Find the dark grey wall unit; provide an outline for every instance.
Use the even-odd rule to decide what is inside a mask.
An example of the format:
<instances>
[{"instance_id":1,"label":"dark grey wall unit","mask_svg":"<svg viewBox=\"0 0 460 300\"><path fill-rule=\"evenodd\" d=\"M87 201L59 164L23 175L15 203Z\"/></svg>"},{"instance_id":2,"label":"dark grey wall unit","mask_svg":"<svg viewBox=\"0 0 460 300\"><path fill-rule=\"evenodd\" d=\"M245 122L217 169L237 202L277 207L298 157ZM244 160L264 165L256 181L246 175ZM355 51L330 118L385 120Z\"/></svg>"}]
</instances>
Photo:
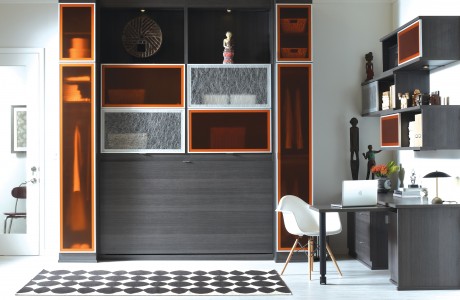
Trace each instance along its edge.
<instances>
[{"instance_id":1,"label":"dark grey wall unit","mask_svg":"<svg viewBox=\"0 0 460 300\"><path fill-rule=\"evenodd\" d=\"M390 213L389 238L389 264L391 279L397 286L399 290L432 289L460 289L460 271L458 267L460 263L460 207L456 205L427 205L426 207L420 208L411 207L406 209L398 208L397 213Z\"/></svg>"},{"instance_id":2,"label":"dark grey wall unit","mask_svg":"<svg viewBox=\"0 0 460 300\"><path fill-rule=\"evenodd\" d=\"M273 254L273 164L272 155L158 155L154 156L113 154L103 156L100 164L99 203L99 243L98 252L99 256L122 255L190 255L242 254L266 256Z\"/></svg>"}]
</instances>

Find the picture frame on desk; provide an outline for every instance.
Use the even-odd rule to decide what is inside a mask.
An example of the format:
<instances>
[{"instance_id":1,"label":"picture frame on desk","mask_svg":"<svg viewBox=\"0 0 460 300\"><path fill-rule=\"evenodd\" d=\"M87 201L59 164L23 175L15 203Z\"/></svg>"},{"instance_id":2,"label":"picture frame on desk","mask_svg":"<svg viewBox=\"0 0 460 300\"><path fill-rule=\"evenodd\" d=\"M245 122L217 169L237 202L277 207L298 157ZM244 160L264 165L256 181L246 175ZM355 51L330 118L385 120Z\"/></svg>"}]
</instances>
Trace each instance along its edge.
<instances>
[{"instance_id":1,"label":"picture frame on desk","mask_svg":"<svg viewBox=\"0 0 460 300\"><path fill-rule=\"evenodd\" d=\"M401 134L400 130L401 126L400 114L390 114L392 115L380 116L380 143L381 147L401 147Z\"/></svg>"}]
</instances>

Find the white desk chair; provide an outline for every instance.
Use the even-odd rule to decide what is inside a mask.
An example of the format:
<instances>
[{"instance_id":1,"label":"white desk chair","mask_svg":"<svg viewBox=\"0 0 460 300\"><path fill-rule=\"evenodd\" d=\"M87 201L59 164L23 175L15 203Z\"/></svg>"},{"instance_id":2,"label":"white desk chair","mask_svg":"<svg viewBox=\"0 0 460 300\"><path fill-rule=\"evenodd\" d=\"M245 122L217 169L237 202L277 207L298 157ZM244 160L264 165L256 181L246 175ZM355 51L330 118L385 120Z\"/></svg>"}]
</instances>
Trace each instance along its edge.
<instances>
[{"instance_id":1,"label":"white desk chair","mask_svg":"<svg viewBox=\"0 0 460 300\"><path fill-rule=\"evenodd\" d=\"M287 231L297 237L291 250L281 273L283 275L297 245L302 246L299 242L299 239L304 236L308 236L308 255L309 275L310 281L313 268L313 237L319 236L319 213L310 209L310 205L298 197L291 195L282 196L276 211L282 213L285 227ZM341 232L342 228L338 212L332 212L327 214L326 223L326 236L337 234ZM328 244L326 242L326 248L341 277L342 273Z\"/></svg>"}]
</instances>

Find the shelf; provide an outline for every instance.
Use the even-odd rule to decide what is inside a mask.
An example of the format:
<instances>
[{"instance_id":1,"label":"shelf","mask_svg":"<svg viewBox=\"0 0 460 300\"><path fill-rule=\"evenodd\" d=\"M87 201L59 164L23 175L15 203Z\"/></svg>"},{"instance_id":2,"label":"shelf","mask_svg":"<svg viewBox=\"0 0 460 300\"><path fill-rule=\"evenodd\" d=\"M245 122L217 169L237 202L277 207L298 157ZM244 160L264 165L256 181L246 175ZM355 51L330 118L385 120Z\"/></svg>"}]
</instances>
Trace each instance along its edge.
<instances>
[{"instance_id":1,"label":"shelf","mask_svg":"<svg viewBox=\"0 0 460 300\"><path fill-rule=\"evenodd\" d=\"M60 4L60 60L94 60L94 18L95 4Z\"/></svg>"},{"instance_id":2,"label":"shelf","mask_svg":"<svg viewBox=\"0 0 460 300\"><path fill-rule=\"evenodd\" d=\"M195 64L201 63L210 64L223 63L223 41L226 37L226 32L231 32L234 43L234 55L233 59L234 63L245 64L252 63L267 64L271 62L270 45L270 22L271 12L269 8L232 8L230 13L224 8L188 8L188 63ZM236 5L229 1L230 6Z\"/></svg>"},{"instance_id":3,"label":"shelf","mask_svg":"<svg viewBox=\"0 0 460 300\"><path fill-rule=\"evenodd\" d=\"M106 153L184 153L185 129L185 114L184 109L138 109L104 108L102 112L101 152Z\"/></svg>"},{"instance_id":4,"label":"shelf","mask_svg":"<svg viewBox=\"0 0 460 300\"><path fill-rule=\"evenodd\" d=\"M222 152L226 153L239 152L265 152L267 153L271 151L271 141L270 110L189 110L189 152Z\"/></svg>"},{"instance_id":5,"label":"shelf","mask_svg":"<svg viewBox=\"0 0 460 300\"><path fill-rule=\"evenodd\" d=\"M184 65L120 65L116 65L102 64L102 107L184 107L184 80Z\"/></svg>"},{"instance_id":6,"label":"shelf","mask_svg":"<svg viewBox=\"0 0 460 300\"><path fill-rule=\"evenodd\" d=\"M67 103L84 102L92 102L93 96L93 80L94 64L60 64L61 89L60 93L60 97L62 101Z\"/></svg>"},{"instance_id":7,"label":"shelf","mask_svg":"<svg viewBox=\"0 0 460 300\"><path fill-rule=\"evenodd\" d=\"M311 61L311 5L297 4L299 5L285 4L277 4L277 61Z\"/></svg>"},{"instance_id":8,"label":"shelf","mask_svg":"<svg viewBox=\"0 0 460 300\"><path fill-rule=\"evenodd\" d=\"M122 38L125 27L129 22L141 15L140 8L116 8L102 7L100 10L100 53L99 58L102 63L145 64L159 63L178 64L182 64L185 62L184 47L184 8L150 8L150 4L144 7L146 10L144 14L157 23L161 30L163 38L160 47L156 53L151 56L142 58L136 57L128 53L122 43Z\"/></svg>"},{"instance_id":9,"label":"shelf","mask_svg":"<svg viewBox=\"0 0 460 300\"><path fill-rule=\"evenodd\" d=\"M190 108L217 108L221 109L226 108L254 108L258 109L271 107L271 66L268 64L238 64L200 65L188 64L188 104Z\"/></svg>"}]
</instances>

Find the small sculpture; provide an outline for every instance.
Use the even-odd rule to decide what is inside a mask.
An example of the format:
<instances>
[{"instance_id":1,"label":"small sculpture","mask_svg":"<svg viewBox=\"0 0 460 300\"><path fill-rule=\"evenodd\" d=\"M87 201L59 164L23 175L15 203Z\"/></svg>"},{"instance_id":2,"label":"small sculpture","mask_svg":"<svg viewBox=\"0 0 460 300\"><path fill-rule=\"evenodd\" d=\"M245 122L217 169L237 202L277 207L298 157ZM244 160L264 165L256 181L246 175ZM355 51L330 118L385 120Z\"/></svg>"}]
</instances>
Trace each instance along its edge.
<instances>
[{"instance_id":1,"label":"small sculpture","mask_svg":"<svg viewBox=\"0 0 460 300\"><path fill-rule=\"evenodd\" d=\"M404 181L405 173L405 169L403 168L401 162L400 164L399 173L398 175L400 183L399 187L402 188L404 187Z\"/></svg>"},{"instance_id":2,"label":"small sculpture","mask_svg":"<svg viewBox=\"0 0 460 300\"><path fill-rule=\"evenodd\" d=\"M368 150L366 153L362 153L362 154L367 161L368 159L366 180L368 180L371 172L372 167L376 165L375 159L375 155L376 153L380 153L383 150L373 150L373 146L372 145L368 145ZM372 180L375 177L373 173L372 174Z\"/></svg>"},{"instance_id":3,"label":"small sculpture","mask_svg":"<svg viewBox=\"0 0 460 300\"><path fill-rule=\"evenodd\" d=\"M372 80L374 75L373 66L372 59L373 61L373 56L372 52L370 52L365 55L366 65L366 81Z\"/></svg>"},{"instance_id":4,"label":"small sculpture","mask_svg":"<svg viewBox=\"0 0 460 300\"><path fill-rule=\"evenodd\" d=\"M232 37L232 33L230 32L226 32L226 37L223 41L223 48L224 46L223 57L224 57L223 64L233 64L233 58L234 54Z\"/></svg>"},{"instance_id":5,"label":"small sculpture","mask_svg":"<svg viewBox=\"0 0 460 300\"><path fill-rule=\"evenodd\" d=\"M358 180L359 164L359 159L358 155L359 151L359 128L355 125L359 124L357 119L353 117L350 121L351 126L353 127L350 127L350 162L352 177L353 180Z\"/></svg>"}]
</instances>

